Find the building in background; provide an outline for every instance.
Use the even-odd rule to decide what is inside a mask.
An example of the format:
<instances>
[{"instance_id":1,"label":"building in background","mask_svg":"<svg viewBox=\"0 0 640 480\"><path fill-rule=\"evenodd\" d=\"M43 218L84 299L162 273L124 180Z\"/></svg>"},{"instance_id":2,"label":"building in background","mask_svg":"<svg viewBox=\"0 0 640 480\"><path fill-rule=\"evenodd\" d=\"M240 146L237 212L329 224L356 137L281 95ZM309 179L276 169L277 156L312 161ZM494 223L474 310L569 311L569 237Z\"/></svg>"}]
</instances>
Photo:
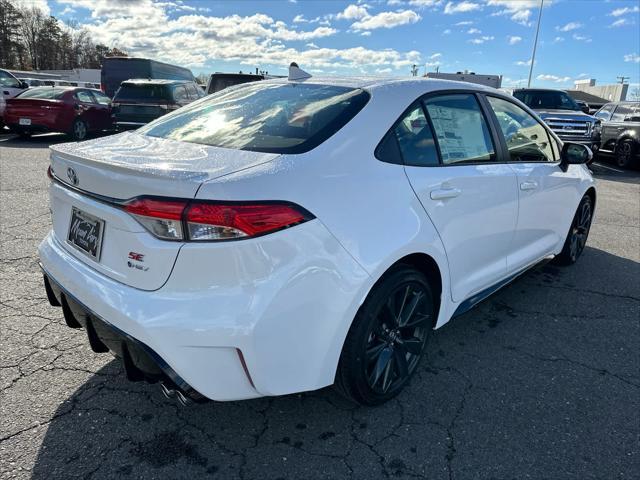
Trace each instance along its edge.
<instances>
[{"instance_id":1,"label":"building in background","mask_svg":"<svg viewBox=\"0 0 640 480\"><path fill-rule=\"evenodd\" d=\"M614 102L626 100L629 84L625 83L620 83L605 85L596 85L596 79L584 79L582 80L575 81L575 90L588 93L604 99L608 102Z\"/></svg>"},{"instance_id":2,"label":"building in background","mask_svg":"<svg viewBox=\"0 0 640 480\"><path fill-rule=\"evenodd\" d=\"M593 113L599 109L605 104L611 102L604 98L579 90L569 90L565 91L577 102L582 102L586 103L589 107L589 113Z\"/></svg>"},{"instance_id":3,"label":"building in background","mask_svg":"<svg viewBox=\"0 0 640 480\"><path fill-rule=\"evenodd\" d=\"M495 88L501 88L502 80L502 75L496 75L478 74L466 70L463 72L450 73L438 72L429 72L424 76L428 78L439 79L461 81L484 85Z\"/></svg>"}]
</instances>

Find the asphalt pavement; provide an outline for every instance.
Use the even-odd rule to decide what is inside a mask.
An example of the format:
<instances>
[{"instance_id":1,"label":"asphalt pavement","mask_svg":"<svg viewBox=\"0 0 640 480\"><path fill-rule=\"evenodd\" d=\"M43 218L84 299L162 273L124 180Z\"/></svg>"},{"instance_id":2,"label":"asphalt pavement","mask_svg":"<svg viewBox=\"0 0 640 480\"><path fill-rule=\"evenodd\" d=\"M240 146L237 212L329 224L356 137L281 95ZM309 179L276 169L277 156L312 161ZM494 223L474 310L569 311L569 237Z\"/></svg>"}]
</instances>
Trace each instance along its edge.
<instances>
[{"instance_id":1,"label":"asphalt pavement","mask_svg":"<svg viewBox=\"0 0 640 480\"><path fill-rule=\"evenodd\" d=\"M50 228L47 189L48 145L65 140L64 135L45 135L26 140L0 134L0 478L39 479L215 478L226 479L343 479L633 479L640 475L640 173L623 171L605 162L593 166L599 189L595 219L586 250L577 265L563 269L550 264L532 270L464 316L455 319L434 334L415 378L398 398L379 408L352 407L330 389L296 395L239 402L182 406L162 395L157 385L126 382L121 365L108 354L92 353L83 331L66 328L60 310L47 304L35 248Z\"/></svg>"}]
</instances>

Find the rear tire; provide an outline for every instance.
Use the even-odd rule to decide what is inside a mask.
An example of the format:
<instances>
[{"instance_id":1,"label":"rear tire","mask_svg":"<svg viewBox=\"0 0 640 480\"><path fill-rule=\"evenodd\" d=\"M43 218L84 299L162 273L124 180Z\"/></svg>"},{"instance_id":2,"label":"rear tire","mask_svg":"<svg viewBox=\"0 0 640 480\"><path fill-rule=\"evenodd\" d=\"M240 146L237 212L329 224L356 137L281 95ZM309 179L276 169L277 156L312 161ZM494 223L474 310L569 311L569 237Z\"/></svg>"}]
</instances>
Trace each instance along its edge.
<instances>
[{"instance_id":1,"label":"rear tire","mask_svg":"<svg viewBox=\"0 0 640 480\"><path fill-rule=\"evenodd\" d=\"M554 258L554 262L559 265L569 266L575 263L583 252L589 233L593 215L593 203L589 195L585 194L582 199L575 214L561 253Z\"/></svg>"},{"instance_id":2,"label":"rear tire","mask_svg":"<svg viewBox=\"0 0 640 480\"><path fill-rule=\"evenodd\" d=\"M634 156L636 152L636 146L633 140L629 139L626 139L619 142L618 143L615 150L615 158L617 166L621 168L629 168L633 161Z\"/></svg>"},{"instance_id":3,"label":"rear tire","mask_svg":"<svg viewBox=\"0 0 640 480\"><path fill-rule=\"evenodd\" d=\"M72 137L74 141L81 141L87 138L88 131L88 127L85 121L77 117L73 122L71 132L68 134Z\"/></svg>"},{"instance_id":4,"label":"rear tire","mask_svg":"<svg viewBox=\"0 0 640 480\"><path fill-rule=\"evenodd\" d=\"M398 395L416 370L423 355L428 337L434 324L435 310L433 294L427 279L422 273L406 265L400 265L389 272L374 286L355 318L345 341L337 370L335 384L338 391L349 400L362 405L379 405Z\"/></svg>"}]
</instances>

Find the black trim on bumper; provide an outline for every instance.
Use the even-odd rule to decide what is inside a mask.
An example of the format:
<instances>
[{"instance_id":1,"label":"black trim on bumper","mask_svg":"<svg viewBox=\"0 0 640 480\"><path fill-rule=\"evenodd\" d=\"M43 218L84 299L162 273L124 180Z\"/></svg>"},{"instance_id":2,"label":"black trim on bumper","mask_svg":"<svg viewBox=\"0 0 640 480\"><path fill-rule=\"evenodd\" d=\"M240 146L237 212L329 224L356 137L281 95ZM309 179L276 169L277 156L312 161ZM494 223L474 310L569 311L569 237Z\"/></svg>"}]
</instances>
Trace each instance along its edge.
<instances>
[{"instance_id":1,"label":"black trim on bumper","mask_svg":"<svg viewBox=\"0 0 640 480\"><path fill-rule=\"evenodd\" d=\"M47 293L47 298L52 306L62 306L64 317L68 326L72 328L82 328L86 330L89 343L93 351L99 353L110 351L117 357L121 359L128 381L146 381L150 383L161 383L165 396L169 392L178 393L190 400L197 402L203 402L209 400L194 389L185 381L150 347L100 317L83 304L63 287L40 265L43 272L45 289Z\"/></svg>"}]
</instances>

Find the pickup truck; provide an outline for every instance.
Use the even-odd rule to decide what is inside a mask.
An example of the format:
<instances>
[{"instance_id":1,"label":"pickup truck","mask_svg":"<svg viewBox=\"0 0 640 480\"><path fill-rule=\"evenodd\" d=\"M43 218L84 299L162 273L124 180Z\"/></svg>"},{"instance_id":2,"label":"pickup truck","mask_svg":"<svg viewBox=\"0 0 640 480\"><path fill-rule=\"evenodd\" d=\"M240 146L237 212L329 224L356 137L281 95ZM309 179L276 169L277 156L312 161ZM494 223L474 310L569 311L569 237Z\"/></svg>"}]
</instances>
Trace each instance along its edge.
<instances>
[{"instance_id":1,"label":"pickup truck","mask_svg":"<svg viewBox=\"0 0 640 480\"><path fill-rule=\"evenodd\" d=\"M600 147L600 122L593 116L586 114L576 102L565 91L549 89L518 89L513 91L513 96L521 101L537 113L540 117L557 135L563 141L583 144L589 146L595 153Z\"/></svg>"},{"instance_id":2,"label":"pickup truck","mask_svg":"<svg viewBox=\"0 0 640 480\"><path fill-rule=\"evenodd\" d=\"M601 121L601 152L612 153L615 157L616 164L620 167L630 167L634 162L639 160L640 152L640 102L618 102L605 104L602 108L595 113L595 117Z\"/></svg>"}]
</instances>

